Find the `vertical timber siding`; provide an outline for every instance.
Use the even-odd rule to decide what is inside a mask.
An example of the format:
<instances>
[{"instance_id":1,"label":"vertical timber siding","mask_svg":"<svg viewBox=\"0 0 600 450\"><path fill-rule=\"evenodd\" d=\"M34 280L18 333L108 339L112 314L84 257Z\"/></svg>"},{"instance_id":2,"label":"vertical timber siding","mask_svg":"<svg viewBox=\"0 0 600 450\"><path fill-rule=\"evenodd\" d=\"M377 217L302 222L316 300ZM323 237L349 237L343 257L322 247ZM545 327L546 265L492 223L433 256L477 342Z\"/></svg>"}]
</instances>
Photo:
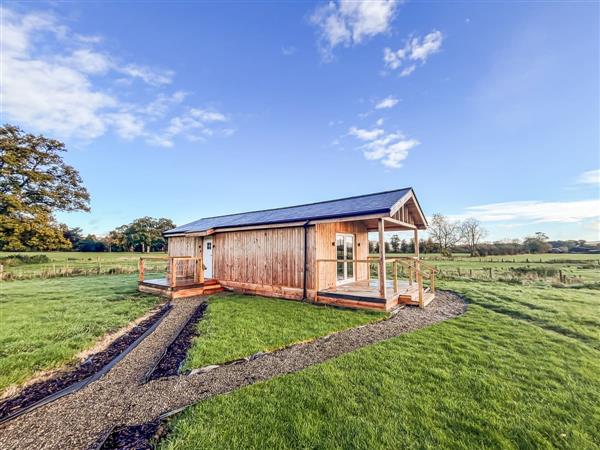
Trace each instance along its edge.
<instances>
[{"instance_id":1,"label":"vertical timber siding","mask_svg":"<svg viewBox=\"0 0 600 450\"><path fill-rule=\"evenodd\" d=\"M304 227L291 227L289 228L277 228L219 233L213 234L213 275L224 287L267 295L273 295L301 299L303 294L304 262ZM313 272L315 265L315 226L308 227L307 240L308 258L307 289L313 289Z\"/></svg>"},{"instance_id":2,"label":"vertical timber siding","mask_svg":"<svg viewBox=\"0 0 600 450\"><path fill-rule=\"evenodd\" d=\"M201 238L189 237L172 237L168 239L168 255L174 257L172 256L200 256L200 249L198 249L198 255L196 253L197 249L201 244Z\"/></svg>"},{"instance_id":3,"label":"vertical timber siding","mask_svg":"<svg viewBox=\"0 0 600 450\"><path fill-rule=\"evenodd\" d=\"M369 254L368 243L368 234L367 227L361 222L338 222L332 223L316 224L316 247L317 259L336 259L336 233L346 233L355 235L355 255L353 259L366 260ZM336 283L336 263L320 263L319 270L320 274L319 283L319 290L335 287ZM355 263L356 276L356 280L359 281L368 279L368 265L363 263Z\"/></svg>"}]
</instances>

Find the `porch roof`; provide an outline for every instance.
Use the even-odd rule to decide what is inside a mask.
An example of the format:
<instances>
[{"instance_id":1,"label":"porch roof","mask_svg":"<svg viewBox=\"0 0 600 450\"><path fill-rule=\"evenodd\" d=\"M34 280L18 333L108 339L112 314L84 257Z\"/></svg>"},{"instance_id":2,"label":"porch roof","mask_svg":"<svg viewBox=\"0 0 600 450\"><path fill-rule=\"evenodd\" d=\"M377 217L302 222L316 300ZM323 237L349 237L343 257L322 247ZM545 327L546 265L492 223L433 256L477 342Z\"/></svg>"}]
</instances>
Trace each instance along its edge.
<instances>
[{"instance_id":1,"label":"porch roof","mask_svg":"<svg viewBox=\"0 0 600 450\"><path fill-rule=\"evenodd\" d=\"M321 220L378 214L389 214L395 206L411 192L418 209L420 209L412 188L407 188L320 202L301 205L205 218L165 231L164 236L192 233L197 233L219 228L278 224L291 222Z\"/></svg>"}]
</instances>

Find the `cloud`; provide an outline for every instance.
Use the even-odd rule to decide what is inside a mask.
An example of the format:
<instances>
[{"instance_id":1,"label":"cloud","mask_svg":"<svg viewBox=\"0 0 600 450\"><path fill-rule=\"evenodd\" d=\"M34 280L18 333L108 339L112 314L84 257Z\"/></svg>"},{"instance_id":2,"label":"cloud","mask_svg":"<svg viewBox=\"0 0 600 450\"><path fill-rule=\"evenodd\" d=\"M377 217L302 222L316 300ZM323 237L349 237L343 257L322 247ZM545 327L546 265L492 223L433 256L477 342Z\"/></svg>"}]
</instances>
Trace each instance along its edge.
<instances>
[{"instance_id":1,"label":"cloud","mask_svg":"<svg viewBox=\"0 0 600 450\"><path fill-rule=\"evenodd\" d=\"M386 168L396 169L402 167L402 161L407 158L410 150L420 144L419 140L407 138L404 134L398 132L386 133L383 129L379 128L368 130L353 127L349 129L348 134L362 141L368 141L359 147L363 152L364 157L368 160L379 160Z\"/></svg>"},{"instance_id":2,"label":"cloud","mask_svg":"<svg viewBox=\"0 0 600 450\"><path fill-rule=\"evenodd\" d=\"M174 109L182 109L197 121L204 124L202 136L209 136L210 126L226 121L226 116L216 110L182 105L189 93L179 90L169 94L158 90L172 83L174 74L171 70L157 69L126 61L99 48L103 38L96 36L84 36L72 32L53 15L45 13L20 14L6 8L1 8L2 30L0 73L2 81L0 86L1 108L6 119L32 131L46 133L63 140L72 138L90 140L111 132L127 140L140 138L154 145L162 145L168 140L172 117L179 115ZM125 100L141 89L140 82L144 84L142 96L154 98L147 104ZM228 135L217 130L212 134ZM167 133L166 139L161 133Z\"/></svg>"},{"instance_id":3,"label":"cloud","mask_svg":"<svg viewBox=\"0 0 600 450\"><path fill-rule=\"evenodd\" d=\"M600 184L600 169L597 169L593 170L587 171L583 173L577 178L577 182L581 184Z\"/></svg>"},{"instance_id":4,"label":"cloud","mask_svg":"<svg viewBox=\"0 0 600 450\"><path fill-rule=\"evenodd\" d=\"M297 49L293 46L283 46L281 50L283 55L286 56L290 56L296 53Z\"/></svg>"},{"instance_id":5,"label":"cloud","mask_svg":"<svg viewBox=\"0 0 600 450\"><path fill-rule=\"evenodd\" d=\"M138 78L151 85L157 86L159 85L170 84L174 75L174 72L169 70L162 70L160 71L135 64L130 64L118 69L118 71L133 78Z\"/></svg>"},{"instance_id":6,"label":"cloud","mask_svg":"<svg viewBox=\"0 0 600 450\"><path fill-rule=\"evenodd\" d=\"M356 127L351 127L348 132L348 134L357 138L361 140L368 141L375 139L382 135L385 131L382 129L374 129L372 130L360 129Z\"/></svg>"},{"instance_id":7,"label":"cloud","mask_svg":"<svg viewBox=\"0 0 600 450\"><path fill-rule=\"evenodd\" d=\"M443 40L443 34L439 31L435 30L421 38L417 37L409 38L403 47L395 51L389 48L384 48L384 62L386 69L393 70L402 69L399 76L409 76L417 67L417 63L424 64L431 55L440 51Z\"/></svg>"},{"instance_id":8,"label":"cloud","mask_svg":"<svg viewBox=\"0 0 600 450\"><path fill-rule=\"evenodd\" d=\"M399 101L399 100L391 95L381 100L375 105L375 109L389 109L394 107Z\"/></svg>"},{"instance_id":9,"label":"cloud","mask_svg":"<svg viewBox=\"0 0 600 450\"><path fill-rule=\"evenodd\" d=\"M325 60L331 60L333 49L339 45L348 46L360 43L370 37L389 31L396 9L398 2L394 0L368 1L344 0L333 0L316 8L310 18L310 22L317 28L319 47Z\"/></svg>"},{"instance_id":10,"label":"cloud","mask_svg":"<svg viewBox=\"0 0 600 450\"><path fill-rule=\"evenodd\" d=\"M595 199L591 200L584 200L560 202L530 201L516 201L490 204L468 207L463 215L453 216L453 219L459 220L468 217L474 217L483 222L520 221L530 223L556 222L569 223L579 222L586 219L600 218L600 199Z\"/></svg>"}]
</instances>

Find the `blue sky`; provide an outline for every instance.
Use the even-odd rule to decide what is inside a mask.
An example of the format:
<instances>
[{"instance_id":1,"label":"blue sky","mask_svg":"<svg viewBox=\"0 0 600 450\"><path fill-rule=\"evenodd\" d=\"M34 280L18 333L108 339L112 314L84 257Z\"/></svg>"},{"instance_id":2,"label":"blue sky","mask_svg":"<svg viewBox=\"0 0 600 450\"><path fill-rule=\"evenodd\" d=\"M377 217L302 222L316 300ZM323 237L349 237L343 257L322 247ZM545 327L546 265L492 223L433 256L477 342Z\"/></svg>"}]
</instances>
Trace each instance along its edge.
<instances>
[{"instance_id":1,"label":"blue sky","mask_svg":"<svg viewBox=\"0 0 600 450\"><path fill-rule=\"evenodd\" d=\"M427 214L442 213L454 218L477 217L490 230L489 239L518 238L543 230L553 238L600 240L599 4L595 2L293 2L172 2L2 3L1 120L65 141L69 150L65 159L79 170L92 197L92 213L58 214L60 220L98 235L140 216L171 217L178 225L206 216L295 204L413 186Z\"/></svg>"}]
</instances>

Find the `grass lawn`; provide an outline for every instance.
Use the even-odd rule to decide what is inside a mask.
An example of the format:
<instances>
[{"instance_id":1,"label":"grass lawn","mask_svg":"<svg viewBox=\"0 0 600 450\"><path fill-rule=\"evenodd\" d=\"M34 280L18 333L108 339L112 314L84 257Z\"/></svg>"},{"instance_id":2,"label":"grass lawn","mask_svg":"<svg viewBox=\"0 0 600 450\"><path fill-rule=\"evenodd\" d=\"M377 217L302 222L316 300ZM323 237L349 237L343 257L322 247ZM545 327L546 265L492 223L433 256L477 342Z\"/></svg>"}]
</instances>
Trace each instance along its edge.
<instances>
[{"instance_id":1,"label":"grass lawn","mask_svg":"<svg viewBox=\"0 0 600 450\"><path fill-rule=\"evenodd\" d=\"M106 333L117 329L148 311L159 302L159 298L137 293L136 275L104 276L25 280L0 283L0 394L10 385L23 383L37 372L58 367L73 359L77 353L92 346L97 339Z\"/></svg>"},{"instance_id":2,"label":"grass lawn","mask_svg":"<svg viewBox=\"0 0 600 450\"><path fill-rule=\"evenodd\" d=\"M239 295L216 295L211 297L206 318L198 323L200 335L195 341L188 354L185 367L189 369L213 364L217 364L248 356L260 351L271 351L295 343L305 341L387 317L387 313L367 311L357 311L315 306L309 304L255 296Z\"/></svg>"},{"instance_id":3,"label":"grass lawn","mask_svg":"<svg viewBox=\"0 0 600 450\"><path fill-rule=\"evenodd\" d=\"M465 316L347 354L322 364L208 400L188 409L171 421L173 431L159 444L162 449L238 448L546 448L598 449L600 444L600 357L598 330L600 326L600 297L596 290L525 287L502 283L451 282L442 285L468 296L470 306Z\"/></svg>"}]
</instances>

